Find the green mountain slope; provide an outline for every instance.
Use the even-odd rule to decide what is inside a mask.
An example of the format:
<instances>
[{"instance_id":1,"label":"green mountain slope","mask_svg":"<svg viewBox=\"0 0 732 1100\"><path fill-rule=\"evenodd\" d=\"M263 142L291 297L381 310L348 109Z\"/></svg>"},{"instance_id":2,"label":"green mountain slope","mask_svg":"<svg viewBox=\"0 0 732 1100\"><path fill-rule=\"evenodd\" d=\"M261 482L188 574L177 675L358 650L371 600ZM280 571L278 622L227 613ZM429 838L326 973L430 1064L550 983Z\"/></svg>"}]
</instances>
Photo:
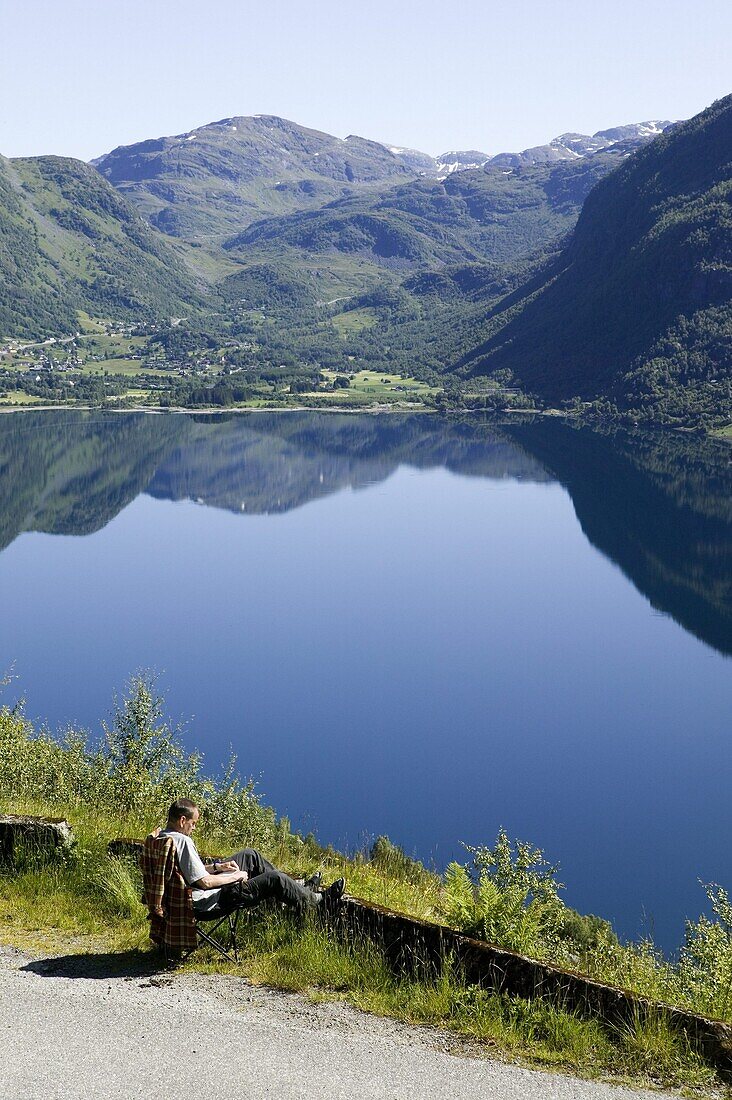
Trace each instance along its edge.
<instances>
[{"instance_id":1,"label":"green mountain slope","mask_svg":"<svg viewBox=\"0 0 732 1100\"><path fill-rule=\"evenodd\" d=\"M385 145L352 135L343 140L272 115L228 118L173 137L163 137L116 149L93 162L99 171L137 206L150 223L169 235L202 241L220 240L239 231L261 216L319 207L334 198L366 188L416 178L420 171L434 171L434 159L410 150L393 151Z\"/></svg>"},{"instance_id":2,"label":"green mountain slope","mask_svg":"<svg viewBox=\"0 0 732 1100\"><path fill-rule=\"evenodd\" d=\"M690 121L674 128L634 155L593 189L586 201L574 233L563 253L517 292L504 298L485 318L483 341L452 365L463 374L485 374L509 367L527 388L553 401L578 395L586 398L611 397L620 407L650 418L688 420L706 416L732 418L732 95L720 101Z\"/></svg>"},{"instance_id":3,"label":"green mountain slope","mask_svg":"<svg viewBox=\"0 0 732 1100\"><path fill-rule=\"evenodd\" d=\"M0 337L29 337L73 331L76 327L75 310L82 309L94 314L120 318L182 314L199 300L190 277L164 240L158 237L131 207L92 167L76 160L53 157L8 160L0 157Z\"/></svg>"},{"instance_id":4,"label":"green mountain slope","mask_svg":"<svg viewBox=\"0 0 732 1100\"><path fill-rule=\"evenodd\" d=\"M618 165L630 147L619 144L608 150L575 160L514 167L491 166L456 173L441 180L424 179L409 182L380 193L364 193L343 198L315 210L259 220L226 242L225 248L243 257L253 250L275 252L286 246L322 256L334 252L356 255L395 269L476 261L485 258L504 263L532 251L573 227L585 198L597 181Z\"/></svg>"}]
</instances>

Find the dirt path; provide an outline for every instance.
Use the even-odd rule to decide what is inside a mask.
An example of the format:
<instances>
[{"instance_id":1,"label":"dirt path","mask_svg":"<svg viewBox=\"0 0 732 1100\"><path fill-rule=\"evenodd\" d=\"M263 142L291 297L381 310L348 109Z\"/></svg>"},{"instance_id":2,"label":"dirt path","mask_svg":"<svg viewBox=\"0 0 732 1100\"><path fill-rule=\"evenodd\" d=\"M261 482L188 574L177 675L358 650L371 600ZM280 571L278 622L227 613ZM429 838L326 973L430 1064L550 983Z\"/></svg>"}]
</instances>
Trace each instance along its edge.
<instances>
[{"instance_id":1,"label":"dirt path","mask_svg":"<svg viewBox=\"0 0 732 1100\"><path fill-rule=\"evenodd\" d=\"M624 1100L659 1097L658 1093L638 1092L520 1068L480 1055L447 1034L363 1015L339 1003L312 1005L299 997L249 986L243 979L220 976L119 973L119 957L98 956L92 967L84 956L33 960L13 949L0 947L0 1100L114 1100L182 1096L190 1100L307 1100L387 1100L494 1098L498 1100Z\"/></svg>"}]
</instances>

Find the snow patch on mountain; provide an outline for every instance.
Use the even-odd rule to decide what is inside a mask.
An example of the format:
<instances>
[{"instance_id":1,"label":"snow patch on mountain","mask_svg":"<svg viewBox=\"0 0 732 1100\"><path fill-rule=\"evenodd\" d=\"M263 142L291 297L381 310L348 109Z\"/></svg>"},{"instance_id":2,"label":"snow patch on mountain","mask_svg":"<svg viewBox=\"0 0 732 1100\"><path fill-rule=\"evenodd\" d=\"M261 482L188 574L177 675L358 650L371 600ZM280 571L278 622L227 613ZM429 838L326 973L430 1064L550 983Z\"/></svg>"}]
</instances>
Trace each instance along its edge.
<instances>
[{"instance_id":1,"label":"snow patch on mountain","mask_svg":"<svg viewBox=\"0 0 732 1100\"><path fill-rule=\"evenodd\" d=\"M489 162L492 166L515 168L566 160L573 160L589 156L608 150L621 143L632 148L645 144L674 124L669 121L652 120L640 123L626 125L599 131L592 135L569 132L554 138L546 145L529 148L517 153L502 153L492 158Z\"/></svg>"},{"instance_id":2,"label":"snow patch on mountain","mask_svg":"<svg viewBox=\"0 0 732 1100\"><path fill-rule=\"evenodd\" d=\"M469 150L465 151L450 151L442 154L435 159L438 179L443 179L456 172L479 168L483 166L490 158L489 154L476 150Z\"/></svg>"}]
</instances>

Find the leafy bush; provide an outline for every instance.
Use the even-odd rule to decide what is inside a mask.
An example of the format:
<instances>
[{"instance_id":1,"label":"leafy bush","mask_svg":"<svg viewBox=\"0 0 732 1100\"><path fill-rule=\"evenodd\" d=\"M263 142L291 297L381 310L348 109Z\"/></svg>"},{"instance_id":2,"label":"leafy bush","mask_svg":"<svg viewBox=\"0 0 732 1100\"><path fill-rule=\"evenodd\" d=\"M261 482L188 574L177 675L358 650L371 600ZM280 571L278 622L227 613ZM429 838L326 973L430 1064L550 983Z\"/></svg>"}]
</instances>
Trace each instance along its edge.
<instances>
[{"instance_id":1,"label":"leafy bush","mask_svg":"<svg viewBox=\"0 0 732 1100\"><path fill-rule=\"evenodd\" d=\"M716 884L705 887L714 914L687 924L685 938L678 963L670 962L651 941L621 944L608 922L596 916L583 916L565 905L559 896L562 886L557 880L557 869L546 861L542 851L523 841L512 843L502 829L493 847L466 848L474 858L466 867L454 862L447 868L441 914L450 925L496 945L583 973L596 980L626 988L650 999L687 1007L694 1011L728 1020L732 1014L732 902L727 892Z\"/></svg>"},{"instance_id":2,"label":"leafy bush","mask_svg":"<svg viewBox=\"0 0 732 1100\"><path fill-rule=\"evenodd\" d=\"M386 836L376 837L369 854L369 859L372 864L391 878L406 882L419 887L434 877L424 866L421 862L408 856L401 847L397 846Z\"/></svg>"},{"instance_id":3,"label":"leafy bush","mask_svg":"<svg viewBox=\"0 0 732 1100\"><path fill-rule=\"evenodd\" d=\"M681 952L679 968L681 980L687 996L706 1006L706 1011L723 1018L729 1018L732 1007L732 902L727 891L715 884L708 884L705 889L716 919L712 920L705 916L700 917L698 922L687 922L684 945Z\"/></svg>"},{"instance_id":4,"label":"leafy bush","mask_svg":"<svg viewBox=\"0 0 732 1100\"><path fill-rule=\"evenodd\" d=\"M557 869L547 862L540 850L525 842L516 841L514 848L505 831L501 830L493 847L467 847L474 858L468 868L452 862L446 872L445 915L450 922L470 934L515 951L544 957L559 942L565 908L558 895L562 886L556 879Z\"/></svg>"}]
</instances>

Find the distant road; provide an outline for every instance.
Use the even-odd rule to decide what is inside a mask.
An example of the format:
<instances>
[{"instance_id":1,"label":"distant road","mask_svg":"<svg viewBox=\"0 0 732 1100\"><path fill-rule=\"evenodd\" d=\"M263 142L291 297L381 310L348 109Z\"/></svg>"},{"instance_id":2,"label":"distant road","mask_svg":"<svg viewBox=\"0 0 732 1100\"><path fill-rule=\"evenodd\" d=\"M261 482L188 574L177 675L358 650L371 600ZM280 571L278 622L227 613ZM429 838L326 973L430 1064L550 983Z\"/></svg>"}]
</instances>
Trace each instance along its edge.
<instances>
[{"instance_id":1,"label":"distant road","mask_svg":"<svg viewBox=\"0 0 732 1100\"><path fill-rule=\"evenodd\" d=\"M339 1003L311 1005L299 997L248 986L243 979L220 976L119 973L119 958L103 955L92 965L81 956L35 962L11 948L0 948L0 1100L124 1100L182 1096L189 1100L324 1100L536 1100L658 1100L662 1094L627 1090L511 1066L489 1058L472 1056L455 1038L432 1029L411 1027L361 1014Z\"/></svg>"},{"instance_id":2,"label":"distant road","mask_svg":"<svg viewBox=\"0 0 732 1100\"><path fill-rule=\"evenodd\" d=\"M65 337L50 337L42 341L18 345L17 352L21 352L33 348L69 343L79 338L84 338L80 332L73 335Z\"/></svg>"}]
</instances>

